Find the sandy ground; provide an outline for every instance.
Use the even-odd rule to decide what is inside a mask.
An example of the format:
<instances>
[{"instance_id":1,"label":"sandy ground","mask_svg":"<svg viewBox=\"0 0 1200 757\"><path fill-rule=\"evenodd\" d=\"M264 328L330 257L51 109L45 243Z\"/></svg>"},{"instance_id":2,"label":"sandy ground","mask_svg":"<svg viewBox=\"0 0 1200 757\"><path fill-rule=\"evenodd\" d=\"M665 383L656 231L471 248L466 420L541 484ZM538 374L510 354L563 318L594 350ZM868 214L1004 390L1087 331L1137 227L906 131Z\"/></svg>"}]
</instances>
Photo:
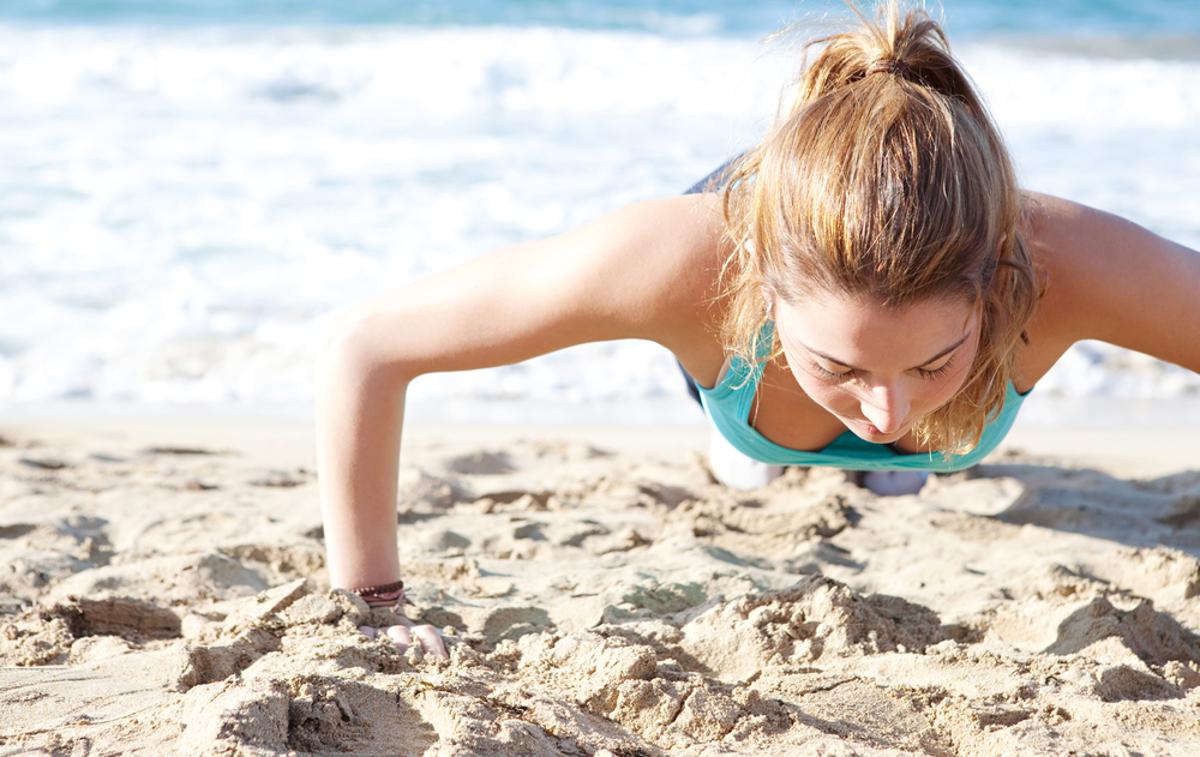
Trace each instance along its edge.
<instances>
[{"instance_id":1,"label":"sandy ground","mask_svg":"<svg viewBox=\"0 0 1200 757\"><path fill-rule=\"evenodd\" d=\"M163 418L0 421L0 754L355 752L359 754L965 754L1200 754L1200 432L1017 432L991 462L967 473L935 477L919 496L876 498L835 470L793 471L757 492L732 492L712 482L703 463L704 432L696 428L413 428L406 438L398 521L404 571L418 615L455 638L451 660L422 659L356 633L368 610L348 594L327 591L310 428L261 421Z\"/></svg>"}]
</instances>

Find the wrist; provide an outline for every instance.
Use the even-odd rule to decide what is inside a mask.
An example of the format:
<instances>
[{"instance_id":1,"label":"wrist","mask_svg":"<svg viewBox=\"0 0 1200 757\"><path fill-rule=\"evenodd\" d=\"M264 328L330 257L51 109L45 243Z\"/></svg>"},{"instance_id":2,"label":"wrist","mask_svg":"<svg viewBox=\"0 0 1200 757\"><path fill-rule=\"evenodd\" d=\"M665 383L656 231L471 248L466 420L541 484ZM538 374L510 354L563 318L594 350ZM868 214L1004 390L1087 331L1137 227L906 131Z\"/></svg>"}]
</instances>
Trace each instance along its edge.
<instances>
[{"instance_id":1,"label":"wrist","mask_svg":"<svg viewBox=\"0 0 1200 757\"><path fill-rule=\"evenodd\" d=\"M399 606L408 602L404 592L404 584L401 579L390 583L366 586L351 589L352 592L358 595L371 607L380 607Z\"/></svg>"}]
</instances>

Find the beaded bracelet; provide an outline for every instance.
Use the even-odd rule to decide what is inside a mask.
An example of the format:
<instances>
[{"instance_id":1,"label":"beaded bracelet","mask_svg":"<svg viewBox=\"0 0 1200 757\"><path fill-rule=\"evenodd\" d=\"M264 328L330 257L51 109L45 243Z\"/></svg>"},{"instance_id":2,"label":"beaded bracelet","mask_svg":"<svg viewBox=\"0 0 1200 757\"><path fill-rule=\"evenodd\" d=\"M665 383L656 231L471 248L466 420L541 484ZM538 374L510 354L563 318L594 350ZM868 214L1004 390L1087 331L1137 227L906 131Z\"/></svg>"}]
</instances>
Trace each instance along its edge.
<instances>
[{"instance_id":1,"label":"beaded bracelet","mask_svg":"<svg viewBox=\"0 0 1200 757\"><path fill-rule=\"evenodd\" d=\"M401 605L409 603L404 591L404 584L402 579L391 583L362 587L351 590L358 595L371 607L381 607Z\"/></svg>"}]
</instances>

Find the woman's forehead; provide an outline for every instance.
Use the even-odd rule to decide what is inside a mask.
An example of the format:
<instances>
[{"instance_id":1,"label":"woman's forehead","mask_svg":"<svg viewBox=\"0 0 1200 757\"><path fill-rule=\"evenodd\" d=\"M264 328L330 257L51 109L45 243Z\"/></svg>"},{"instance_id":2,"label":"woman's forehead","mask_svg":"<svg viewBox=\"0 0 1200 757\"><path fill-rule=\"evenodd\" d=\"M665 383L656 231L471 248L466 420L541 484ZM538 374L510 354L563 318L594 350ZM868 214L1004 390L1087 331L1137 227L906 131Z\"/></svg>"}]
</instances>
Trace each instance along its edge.
<instances>
[{"instance_id":1,"label":"woman's forehead","mask_svg":"<svg viewBox=\"0 0 1200 757\"><path fill-rule=\"evenodd\" d=\"M923 365L940 352L962 340L974 327L976 308L961 298L931 299L900 307L886 307L867 299L824 294L812 296L795 303L776 303L776 318L781 338L786 346L803 348L835 359L845 365L857 365L863 362L895 362L915 366Z\"/></svg>"}]
</instances>

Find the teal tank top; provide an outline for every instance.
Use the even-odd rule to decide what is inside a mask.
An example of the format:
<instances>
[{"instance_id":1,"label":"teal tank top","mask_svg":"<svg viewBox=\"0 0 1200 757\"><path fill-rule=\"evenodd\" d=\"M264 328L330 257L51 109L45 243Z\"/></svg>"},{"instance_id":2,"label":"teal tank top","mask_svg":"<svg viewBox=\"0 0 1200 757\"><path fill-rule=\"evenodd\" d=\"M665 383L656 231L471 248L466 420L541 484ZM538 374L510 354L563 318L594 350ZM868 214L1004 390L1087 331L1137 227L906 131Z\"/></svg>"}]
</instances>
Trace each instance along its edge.
<instances>
[{"instance_id":1,"label":"teal tank top","mask_svg":"<svg viewBox=\"0 0 1200 757\"><path fill-rule=\"evenodd\" d=\"M975 465L997 447L1012 427L1026 394L1019 394L1010 381L1002 411L986 425L978 445L966 455L951 455L948 460L941 452L898 453L888 445L867 442L848 430L819 451L796 450L773 443L752 427L748 419L766 359L760 359L753 367L737 356L731 359L729 368L713 388L697 387L705 413L718 431L737 449L751 458L773 465L829 466L852 470L923 470L945 472L961 470ZM763 345L773 344L774 324L769 321L763 327Z\"/></svg>"}]
</instances>

